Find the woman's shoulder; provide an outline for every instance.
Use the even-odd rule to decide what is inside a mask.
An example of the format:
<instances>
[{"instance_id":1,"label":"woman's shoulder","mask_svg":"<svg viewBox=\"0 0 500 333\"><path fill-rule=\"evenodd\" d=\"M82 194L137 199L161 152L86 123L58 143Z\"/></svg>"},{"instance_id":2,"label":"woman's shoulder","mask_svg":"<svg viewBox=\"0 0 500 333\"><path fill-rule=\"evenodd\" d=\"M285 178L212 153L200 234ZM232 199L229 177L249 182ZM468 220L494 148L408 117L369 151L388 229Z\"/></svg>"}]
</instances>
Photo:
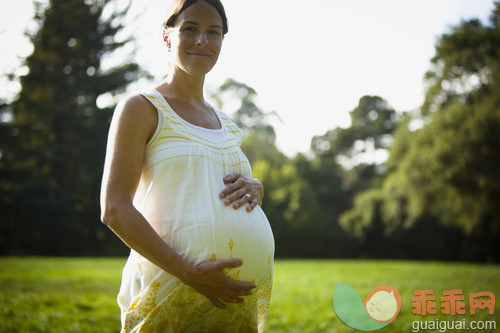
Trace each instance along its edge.
<instances>
[{"instance_id":1,"label":"woman's shoulder","mask_svg":"<svg viewBox=\"0 0 500 333\"><path fill-rule=\"evenodd\" d=\"M156 111L152 104L140 93L137 93L128 95L119 102L115 110L113 117L120 126L129 126L137 128L145 128L148 132L155 129L158 120Z\"/></svg>"},{"instance_id":2,"label":"woman's shoulder","mask_svg":"<svg viewBox=\"0 0 500 333\"><path fill-rule=\"evenodd\" d=\"M142 93L133 93L135 94L130 94L125 97L121 100L117 106L117 110L121 110L127 112L144 112L144 109L147 108L152 107L151 103L148 100Z\"/></svg>"},{"instance_id":3,"label":"woman's shoulder","mask_svg":"<svg viewBox=\"0 0 500 333\"><path fill-rule=\"evenodd\" d=\"M141 93L135 93L126 96L119 102L115 110L115 115L116 113L129 116L143 116L141 117L156 116L156 112L154 107L148 99Z\"/></svg>"}]
</instances>

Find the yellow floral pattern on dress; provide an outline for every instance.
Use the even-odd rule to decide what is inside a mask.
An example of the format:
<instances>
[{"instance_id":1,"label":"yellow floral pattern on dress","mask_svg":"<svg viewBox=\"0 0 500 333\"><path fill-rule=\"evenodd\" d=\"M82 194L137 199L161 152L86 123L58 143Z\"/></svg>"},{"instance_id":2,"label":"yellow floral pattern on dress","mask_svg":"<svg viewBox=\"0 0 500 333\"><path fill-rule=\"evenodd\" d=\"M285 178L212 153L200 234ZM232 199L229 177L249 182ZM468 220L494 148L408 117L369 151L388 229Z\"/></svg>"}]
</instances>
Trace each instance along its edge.
<instances>
[{"instance_id":1,"label":"yellow floral pattern on dress","mask_svg":"<svg viewBox=\"0 0 500 333\"><path fill-rule=\"evenodd\" d=\"M180 282L172 292L166 295L159 295L161 284L157 281L153 281L148 288L148 292L142 297L138 297L129 305L128 310L124 316L125 320L122 329L122 333L128 333L139 332L143 333L182 332L226 332L231 333L242 332L264 332L270 301L272 286L272 261L268 259L267 264L269 266L270 274L256 283L257 287L253 291L252 296L246 296L242 304L228 303L226 309L220 309L216 307L206 298L190 287ZM226 273L232 278L237 280L241 270L237 269ZM231 239L228 245L231 251L235 244ZM209 260L217 260L214 252Z\"/></svg>"},{"instance_id":2,"label":"yellow floral pattern on dress","mask_svg":"<svg viewBox=\"0 0 500 333\"><path fill-rule=\"evenodd\" d=\"M230 240L228 244L230 251L230 257L232 260L233 256L232 253L234 247L234 243L233 239L230 239Z\"/></svg>"},{"instance_id":3,"label":"yellow floral pattern on dress","mask_svg":"<svg viewBox=\"0 0 500 333\"><path fill-rule=\"evenodd\" d=\"M263 332L268 310L272 284L272 273L268 277L259 281L253 295L244 298L244 302L240 304L227 304L227 310L216 308L210 301L187 285L182 284L173 292L161 300L156 299L156 295L150 294L144 299L139 300L130 306L122 332L153 332L157 333L166 332Z\"/></svg>"}]
</instances>

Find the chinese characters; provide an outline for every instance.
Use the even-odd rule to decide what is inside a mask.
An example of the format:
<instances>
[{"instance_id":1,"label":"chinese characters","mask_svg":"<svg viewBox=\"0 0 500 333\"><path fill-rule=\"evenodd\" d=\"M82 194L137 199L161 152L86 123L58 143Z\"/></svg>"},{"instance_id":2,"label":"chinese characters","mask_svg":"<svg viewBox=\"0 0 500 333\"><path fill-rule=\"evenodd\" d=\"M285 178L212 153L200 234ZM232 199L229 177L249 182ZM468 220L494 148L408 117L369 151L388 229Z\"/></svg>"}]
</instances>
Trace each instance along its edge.
<instances>
[{"instance_id":1,"label":"chinese characters","mask_svg":"<svg viewBox=\"0 0 500 333\"><path fill-rule=\"evenodd\" d=\"M445 314L453 316L457 315L462 315L466 313L465 294L459 289L443 291L440 297L440 310L441 314ZM436 314L437 311L436 296L431 288L426 290L415 290L412 299L413 314L420 315ZM469 307L469 312L471 315L475 315L477 309L481 310L488 309L488 314L493 314L495 305L495 296L492 292L486 291L485 292L469 293L468 295Z\"/></svg>"}]
</instances>

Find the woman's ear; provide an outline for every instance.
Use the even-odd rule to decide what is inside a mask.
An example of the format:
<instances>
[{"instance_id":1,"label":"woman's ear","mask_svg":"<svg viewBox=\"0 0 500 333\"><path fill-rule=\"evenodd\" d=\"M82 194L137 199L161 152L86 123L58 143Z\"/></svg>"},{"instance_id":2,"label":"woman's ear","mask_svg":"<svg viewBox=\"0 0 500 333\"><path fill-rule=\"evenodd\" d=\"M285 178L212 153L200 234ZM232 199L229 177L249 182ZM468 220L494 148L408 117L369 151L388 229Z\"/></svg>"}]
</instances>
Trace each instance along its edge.
<instances>
[{"instance_id":1,"label":"woman's ear","mask_svg":"<svg viewBox=\"0 0 500 333\"><path fill-rule=\"evenodd\" d=\"M170 39L169 37L168 30L164 28L162 31L162 37L164 41L164 43L169 51L170 51L171 45Z\"/></svg>"}]
</instances>

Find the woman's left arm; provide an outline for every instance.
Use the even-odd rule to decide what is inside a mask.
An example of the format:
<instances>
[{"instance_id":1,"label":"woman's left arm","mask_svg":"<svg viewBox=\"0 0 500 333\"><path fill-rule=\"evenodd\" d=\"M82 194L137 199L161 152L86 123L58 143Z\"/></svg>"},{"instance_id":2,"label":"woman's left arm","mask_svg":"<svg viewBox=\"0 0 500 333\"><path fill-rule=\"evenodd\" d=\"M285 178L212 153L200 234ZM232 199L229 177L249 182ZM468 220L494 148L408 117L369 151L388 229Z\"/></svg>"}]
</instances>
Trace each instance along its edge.
<instances>
[{"instance_id":1,"label":"woman's left arm","mask_svg":"<svg viewBox=\"0 0 500 333\"><path fill-rule=\"evenodd\" d=\"M234 174L230 174L223 178L224 183L226 186L219 196L224 201L225 205L232 205L233 209L237 209L248 203L246 210L249 212L253 210L257 205L260 205L264 196L264 188L262 184L258 179L249 177L236 173Z\"/></svg>"}]
</instances>

